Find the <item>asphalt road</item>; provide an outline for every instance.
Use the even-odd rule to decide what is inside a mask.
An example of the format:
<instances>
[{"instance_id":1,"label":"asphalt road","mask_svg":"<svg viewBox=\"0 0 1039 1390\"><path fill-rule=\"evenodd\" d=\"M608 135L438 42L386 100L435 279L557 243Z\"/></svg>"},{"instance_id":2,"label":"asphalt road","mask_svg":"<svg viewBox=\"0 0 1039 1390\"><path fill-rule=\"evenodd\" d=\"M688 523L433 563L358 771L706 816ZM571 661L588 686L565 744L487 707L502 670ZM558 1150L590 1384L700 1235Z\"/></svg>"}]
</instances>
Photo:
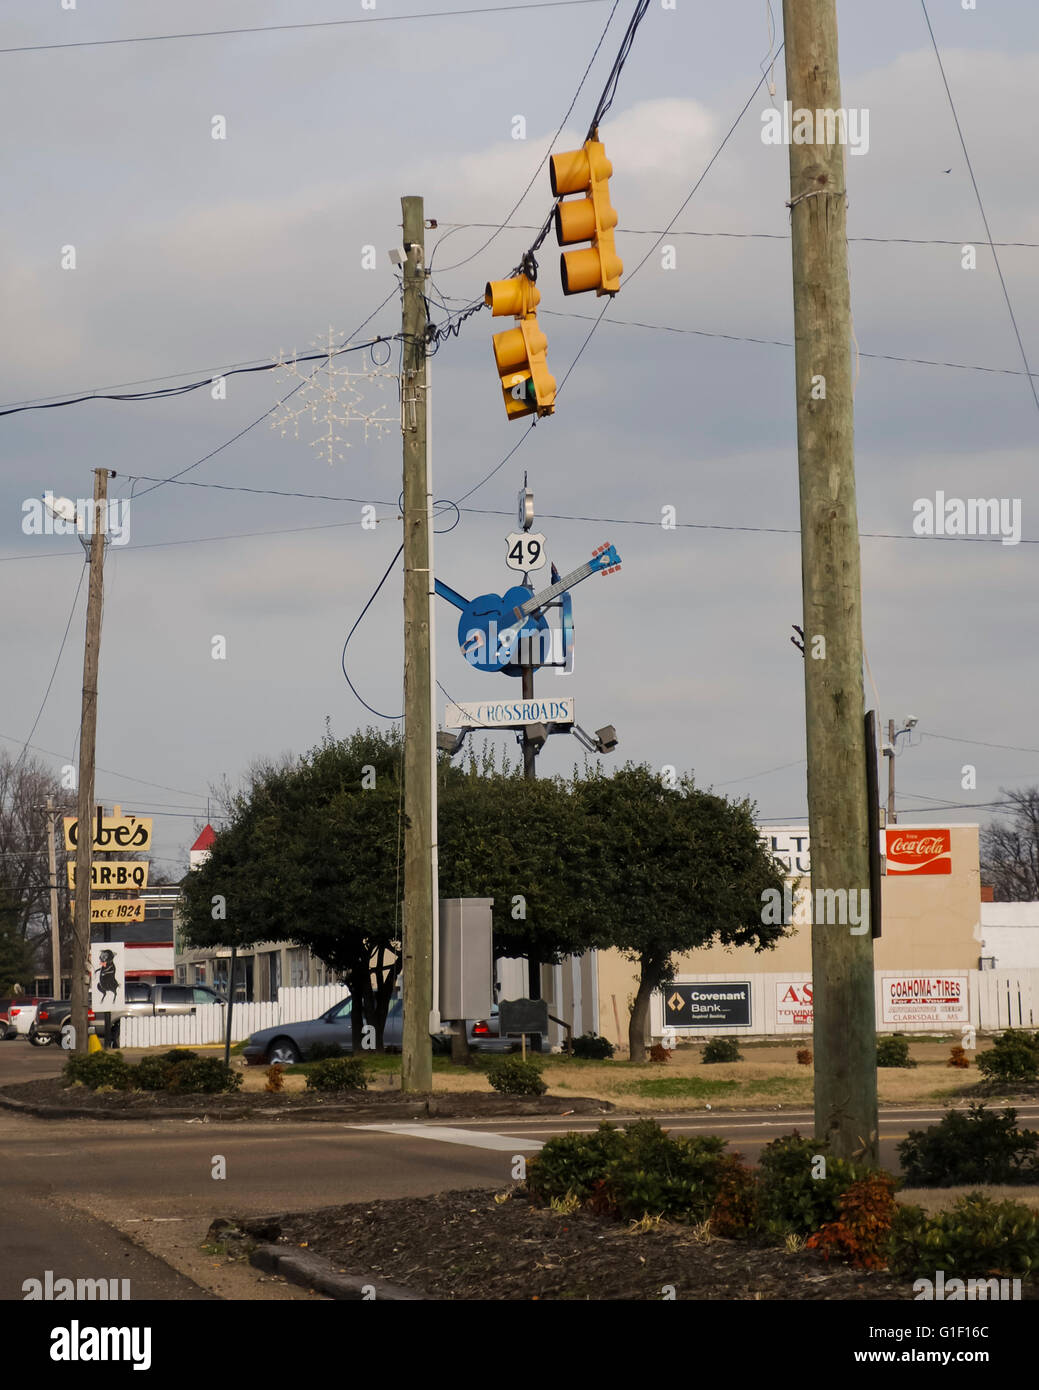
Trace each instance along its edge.
<instances>
[{"instance_id":1,"label":"asphalt road","mask_svg":"<svg viewBox=\"0 0 1039 1390\"><path fill-rule=\"evenodd\" d=\"M188 1299L210 1296L128 1238L167 1229L191 1232L195 1255L207 1225L214 1217L252 1215L480 1186L504 1188L512 1184L516 1157L532 1154L552 1134L596 1128L598 1116L374 1125L335 1123L57 1120L24 1116L0 1107L0 1132L5 1178L0 1213L5 1231L5 1258L0 1264L0 1299L21 1299L23 1281L49 1270L63 1277L132 1277L132 1298ZM812 1133L811 1111L771 1110L744 1113L702 1112L657 1116L672 1133L717 1133L752 1162L764 1144L795 1128ZM62 1054L19 1042L0 1045L0 1082L58 1074ZM896 1143L910 1130L939 1120L942 1108L904 1107L882 1113L881 1160L889 1169L897 1166ZM1020 1106L1021 1121L1036 1124L1039 1106ZM178 1266L194 1270L185 1233ZM222 1296L266 1296L239 1292Z\"/></svg>"}]
</instances>

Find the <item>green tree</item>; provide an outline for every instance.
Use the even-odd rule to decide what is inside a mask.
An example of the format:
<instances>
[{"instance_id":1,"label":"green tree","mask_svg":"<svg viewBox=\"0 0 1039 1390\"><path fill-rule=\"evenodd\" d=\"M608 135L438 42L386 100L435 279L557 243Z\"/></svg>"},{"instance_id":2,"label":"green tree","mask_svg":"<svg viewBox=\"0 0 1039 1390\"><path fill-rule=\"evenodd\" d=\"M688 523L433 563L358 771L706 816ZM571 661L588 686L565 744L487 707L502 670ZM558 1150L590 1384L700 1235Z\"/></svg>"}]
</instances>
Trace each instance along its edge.
<instances>
[{"instance_id":1,"label":"green tree","mask_svg":"<svg viewBox=\"0 0 1039 1390\"><path fill-rule=\"evenodd\" d=\"M0 995L11 995L17 989L31 992L32 978L34 971L33 952L30 946L20 934L17 923L18 913L18 904L10 904L0 886Z\"/></svg>"},{"instance_id":2,"label":"green tree","mask_svg":"<svg viewBox=\"0 0 1039 1390\"><path fill-rule=\"evenodd\" d=\"M362 1024L372 1022L380 1051L386 1015L400 967L400 733L383 734L369 729L340 742L329 737L293 766L285 761L254 770L250 789L229 799L229 821L217 837L208 861L184 880L183 936L190 946L224 944L248 945L267 940L286 940L307 948L343 976L362 1008L353 1010L354 1048L360 1051Z\"/></svg>"},{"instance_id":3,"label":"green tree","mask_svg":"<svg viewBox=\"0 0 1039 1390\"><path fill-rule=\"evenodd\" d=\"M574 798L581 806L582 833L598 852L583 864L588 881L595 881L595 906L605 901L601 937L638 964L638 986L629 1024L629 1053L631 1061L644 1061L649 1004L653 992L674 978L677 955L717 944L729 946L753 945L758 952L773 947L787 928L763 922L763 893L783 889L783 876L757 835L750 801L735 801L695 788L690 774L678 779L672 788L650 766L628 764L607 777L599 772L573 782Z\"/></svg>"}]
</instances>

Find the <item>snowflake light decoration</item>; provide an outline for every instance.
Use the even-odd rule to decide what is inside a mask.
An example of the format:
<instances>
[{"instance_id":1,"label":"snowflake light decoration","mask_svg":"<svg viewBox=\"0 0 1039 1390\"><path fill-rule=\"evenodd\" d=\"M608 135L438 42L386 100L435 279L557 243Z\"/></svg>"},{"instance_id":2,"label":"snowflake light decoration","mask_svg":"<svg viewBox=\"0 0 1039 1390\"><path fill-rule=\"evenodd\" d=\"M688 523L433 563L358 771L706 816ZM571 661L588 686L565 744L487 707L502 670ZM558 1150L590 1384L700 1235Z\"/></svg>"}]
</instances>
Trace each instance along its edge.
<instances>
[{"instance_id":1,"label":"snowflake light decoration","mask_svg":"<svg viewBox=\"0 0 1039 1390\"><path fill-rule=\"evenodd\" d=\"M272 413L271 428L280 427L283 438L290 427L298 440L300 419L307 418L322 431L308 442L331 463L344 458L343 451L352 445L339 431L352 424L363 424L365 443L372 431L379 437L399 423L398 411L381 398L373 408L365 408L366 395L371 406L372 389L384 392L387 379L398 380L396 374L385 371L375 364L369 353L336 355L343 345L330 325L325 340L314 340L312 347L327 354L324 361L299 363L296 352L290 358L279 352L277 365L287 372L289 380L297 379L301 385ZM367 369L351 370L347 364L360 358L368 363Z\"/></svg>"}]
</instances>

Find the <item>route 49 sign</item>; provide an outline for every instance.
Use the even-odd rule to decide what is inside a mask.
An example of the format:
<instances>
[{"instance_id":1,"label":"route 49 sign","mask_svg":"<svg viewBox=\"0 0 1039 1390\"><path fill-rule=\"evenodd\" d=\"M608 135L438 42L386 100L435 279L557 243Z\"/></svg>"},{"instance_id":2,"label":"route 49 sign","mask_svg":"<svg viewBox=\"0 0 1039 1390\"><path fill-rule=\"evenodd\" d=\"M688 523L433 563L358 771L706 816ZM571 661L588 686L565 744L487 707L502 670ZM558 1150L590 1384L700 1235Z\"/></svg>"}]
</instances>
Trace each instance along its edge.
<instances>
[{"instance_id":1,"label":"route 49 sign","mask_svg":"<svg viewBox=\"0 0 1039 1390\"><path fill-rule=\"evenodd\" d=\"M528 532L511 532L506 539L507 554L506 563L510 569L522 572L534 571L541 568L546 564L545 539L544 534Z\"/></svg>"}]
</instances>

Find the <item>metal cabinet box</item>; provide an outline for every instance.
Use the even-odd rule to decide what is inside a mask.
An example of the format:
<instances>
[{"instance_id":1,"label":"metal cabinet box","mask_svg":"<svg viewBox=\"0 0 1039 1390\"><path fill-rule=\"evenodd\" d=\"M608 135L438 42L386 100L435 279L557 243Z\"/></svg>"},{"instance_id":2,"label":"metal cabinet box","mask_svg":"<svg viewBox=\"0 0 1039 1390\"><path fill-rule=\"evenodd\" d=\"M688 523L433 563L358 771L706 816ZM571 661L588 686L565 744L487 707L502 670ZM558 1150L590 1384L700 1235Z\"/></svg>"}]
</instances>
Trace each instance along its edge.
<instances>
[{"instance_id":1,"label":"metal cabinet box","mask_svg":"<svg viewBox=\"0 0 1039 1390\"><path fill-rule=\"evenodd\" d=\"M440 943L439 964L440 987L439 1012L444 1020L483 1019L490 1014L493 1001L492 898L440 899L439 910Z\"/></svg>"}]
</instances>

